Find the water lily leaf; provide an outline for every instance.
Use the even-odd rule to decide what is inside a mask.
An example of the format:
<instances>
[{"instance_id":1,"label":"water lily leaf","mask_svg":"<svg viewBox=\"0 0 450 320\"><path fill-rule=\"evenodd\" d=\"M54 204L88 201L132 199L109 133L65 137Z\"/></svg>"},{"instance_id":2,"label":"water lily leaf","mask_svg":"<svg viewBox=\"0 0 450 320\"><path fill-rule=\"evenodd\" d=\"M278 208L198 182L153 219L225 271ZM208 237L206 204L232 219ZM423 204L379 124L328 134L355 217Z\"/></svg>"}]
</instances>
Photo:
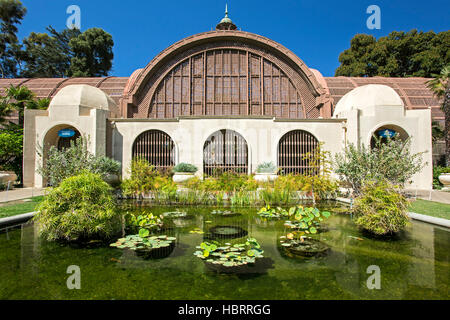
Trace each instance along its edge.
<instances>
[{"instance_id":1,"label":"water lily leaf","mask_svg":"<svg viewBox=\"0 0 450 320\"><path fill-rule=\"evenodd\" d=\"M331 214L331 213L327 211L323 211L322 214L325 218L328 218Z\"/></svg>"}]
</instances>

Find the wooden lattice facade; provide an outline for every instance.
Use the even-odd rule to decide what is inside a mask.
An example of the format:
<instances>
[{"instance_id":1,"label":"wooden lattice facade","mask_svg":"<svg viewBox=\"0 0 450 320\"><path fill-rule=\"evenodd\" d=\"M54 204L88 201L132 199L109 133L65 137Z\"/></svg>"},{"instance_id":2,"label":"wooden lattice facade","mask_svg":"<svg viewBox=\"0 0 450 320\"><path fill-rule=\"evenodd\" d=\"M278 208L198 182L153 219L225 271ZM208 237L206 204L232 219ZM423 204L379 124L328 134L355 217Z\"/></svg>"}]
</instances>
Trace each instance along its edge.
<instances>
[{"instance_id":1,"label":"wooden lattice facade","mask_svg":"<svg viewBox=\"0 0 450 320\"><path fill-rule=\"evenodd\" d=\"M268 115L283 118L305 118L305 115L300 94L291 81L282 70L273 63L261 56L242 50L217 49L207 51L186 59L175 66L160 83L153 97L149 111L149 118L171 118L179 116L221 115Z\"/></svg>"}]
</instances>

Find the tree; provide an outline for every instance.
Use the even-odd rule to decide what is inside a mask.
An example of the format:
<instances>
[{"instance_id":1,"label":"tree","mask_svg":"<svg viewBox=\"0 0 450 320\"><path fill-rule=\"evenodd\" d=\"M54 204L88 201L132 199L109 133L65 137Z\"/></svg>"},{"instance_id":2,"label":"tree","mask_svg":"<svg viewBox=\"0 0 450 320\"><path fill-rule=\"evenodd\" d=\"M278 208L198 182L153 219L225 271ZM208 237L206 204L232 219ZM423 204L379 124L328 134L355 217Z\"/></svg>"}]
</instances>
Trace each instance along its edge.
<instances>
[{"instance_id":1,"label":"tree","mask_svg":"<svg viewBox=\"0 0 450 320\"><path fill-rule=\"evenodd\" d=\"M113 53L112 50L114 43L111 35L100 28L92 28L87 30L77 37L70 40L69 45L74 55L71 61L70 72L71 76L78 77L94 77L107 76L112 66Z\"/></svg>"},{"instance_id":2,"label":"tree","mask_svg":"<svg viewBox=\"0 0 450 320\"><path fill-rule=\"evenodd\" d=\"M446 166L450 168L450 80L449 82L450 74L450 64L441 69L440 74L435 74L433 79L428 81L427 84L428 88L432 90L436 97L442 100L441 108L444 113L445 117L445 122L444 135L446 143Z\"/></svg>"},{"instance_id":3,"label":"tree","mask_svg":"<svg viewBox=\"0 0 450 320\"><path fill-rule=\"evenodd\" d=\"M20 1L16 0L0 0L0 74L1 78L9 78L16 77L17 71L18 58L20 55L20 47L16 33L18 32L17 25L21 24L21 22L27 11Z\"/></svg>"},{"instance_id":4,"label":"tree","mask_svg":"<svg viewBox=\"0 0 450 320\"><path fill-rule=\"evenodd\" d=\"M73 57L73 53L69 45L70 40L82 34L78 29L68 29L58 32L50 26L46 30L50 33L36 33L32 32L28 37L23 40L24 49L23 59L26 64L21 76L26 78L43 77L47 78L52 77L67 77L69 73L70 64Z\"/></svg>"},{"instance_id":5,"label":"tree","mask_svg":"<svg viewBox=\"0 0 450 320\"><path fill-rule=\"evenodd\" d=\"M450 31L441 32L437 34L433 32L419 32L415 29L408 32L401 32L393 31L388 36L377 39L371 35L363 34L359 34L355 35L350 44L350 48L341 53L339 57L340 64L335 73L336 76L347 76L370 77L376 76L397 77L406 77L410 76L421 77L431 77L433 73L439 73L443 66L450 63Z\"/></svg>"},{"instance_id":6,"label":"tree","mask_svg":"<svg viewBox=\"0 0 450 320\"><path fill-rule=\"evenodd\" d=\"M24 112L25 108L32 109L46 109L49 104L49 99L37 99L32 91L24 86L13 87L12 85L5 90L5 95L0 98L0 170L13 170L21 180L22 178L22 162L23 140L23 134ZM6 118L12 115L13 112L17 112L19 117L18 123L13 123L7 120Z\"/></svg>"},{"instance_id":7,"label":"tree","mask_svg":"<svg viewBox=\"0 0 450 320\"><path fill-rule=\"evenodd\" d=\"M48 107L50 100L46 98L44 99L37 99L34 93L29 89L25 86L19 86L15 87L12 85L5 90L5 95L0 98L0 109L0 114L5 113L8 115L15 111L18 113L18 126L21 130L23 128L24 120L24 112L25 108L30 109L45 109ZM1 111L2 110L7 110L5 111Z\"/></svg>"}]
</instances>

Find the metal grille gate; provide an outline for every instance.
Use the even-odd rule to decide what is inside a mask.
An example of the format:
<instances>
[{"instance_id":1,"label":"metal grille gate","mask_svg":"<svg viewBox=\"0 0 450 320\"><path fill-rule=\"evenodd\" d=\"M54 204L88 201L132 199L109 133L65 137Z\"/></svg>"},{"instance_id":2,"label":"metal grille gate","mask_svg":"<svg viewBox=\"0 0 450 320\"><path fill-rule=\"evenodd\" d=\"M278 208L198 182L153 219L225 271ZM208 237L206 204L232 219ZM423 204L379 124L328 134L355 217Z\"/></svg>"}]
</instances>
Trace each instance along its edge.
<instances>
[{"instance_id":1,"label":"metal grille gate","mask_svg":"<svg viewBox=\"0 0 450 320\"><path fill-rule=\"evenodd\" d=\"M248 174L248 148L246 140L238 133L232 130L228 130L224 129L213 133L205 142L203 151L204 155L203 168L205 175L217 176L224 172L231 171L237 173Z\"/></svg>"},{"instance_id":2,"label":"metal grille gate","mask_svg":"<svg viewBox=\"0 0 450 320\"><path fill-rule=\"evenodd\" d=\"M319 145L317 140L311 133L301 130L296 130L288 132L280 140L278 148L278 164L282 174L311 174L310 160L304 158L307 153L313 153Z\"/></svg>"},{"instance_id":3,"label":"metal grille gate","mask_svg":"<svg viewBox=\"0 0 450 320\"><path fill-rule=\"evenodd\" d=\"M175 162L175 145L169 135L159 130L149 130L139 135L134 142L132 154L133 158L143 158L153 165L159 170L165 170L173 166Z\"/></svg>"}]
</instances>

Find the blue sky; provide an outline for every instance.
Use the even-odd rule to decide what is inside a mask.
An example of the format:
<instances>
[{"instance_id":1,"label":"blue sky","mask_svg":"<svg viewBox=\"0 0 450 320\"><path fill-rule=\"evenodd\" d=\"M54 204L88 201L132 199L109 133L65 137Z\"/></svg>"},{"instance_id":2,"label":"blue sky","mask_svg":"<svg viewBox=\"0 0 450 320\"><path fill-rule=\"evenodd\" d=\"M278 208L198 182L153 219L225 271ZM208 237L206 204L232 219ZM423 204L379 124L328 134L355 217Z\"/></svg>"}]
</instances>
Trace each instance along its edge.
<instances>
[{"instance_id":1,"label":"blue sky","mask_svg":"<svg viewBox=\"0 0 450 320\"><path fill-rule=\"evenodd\" d=\"M67 17L66 9L70 5L78 5L81 10L81 31L94 27L101 27L112 35L115 42L112 76L129 76L135 69L144 67L156 55L171 44L188 36L213 29L223 16L225 3L228 3L229 15L235 24L242 30L262 35L280 43L298 55L309 67L317 69L325 76L333 76L335 69L339 66L338 55L349 46L350 39L357 33L367 33L377 37L384 36L393 30L406 31L416 28L420 30L440 32L450 29L450 0L412 0L408 1L354 0L319 1L289 0L262 1L248 0L226 0L222 1L210 0L173 1L115 0L22 0L28 12L19 30L19 37L27 36L31 32L45 32L45 27L51 25L58 30L65 28ZM378 5L381 10L381 30L369 30L366 25L366 21L369 16L365 11L369 5Z\"/></svg>"}]
</instances>

